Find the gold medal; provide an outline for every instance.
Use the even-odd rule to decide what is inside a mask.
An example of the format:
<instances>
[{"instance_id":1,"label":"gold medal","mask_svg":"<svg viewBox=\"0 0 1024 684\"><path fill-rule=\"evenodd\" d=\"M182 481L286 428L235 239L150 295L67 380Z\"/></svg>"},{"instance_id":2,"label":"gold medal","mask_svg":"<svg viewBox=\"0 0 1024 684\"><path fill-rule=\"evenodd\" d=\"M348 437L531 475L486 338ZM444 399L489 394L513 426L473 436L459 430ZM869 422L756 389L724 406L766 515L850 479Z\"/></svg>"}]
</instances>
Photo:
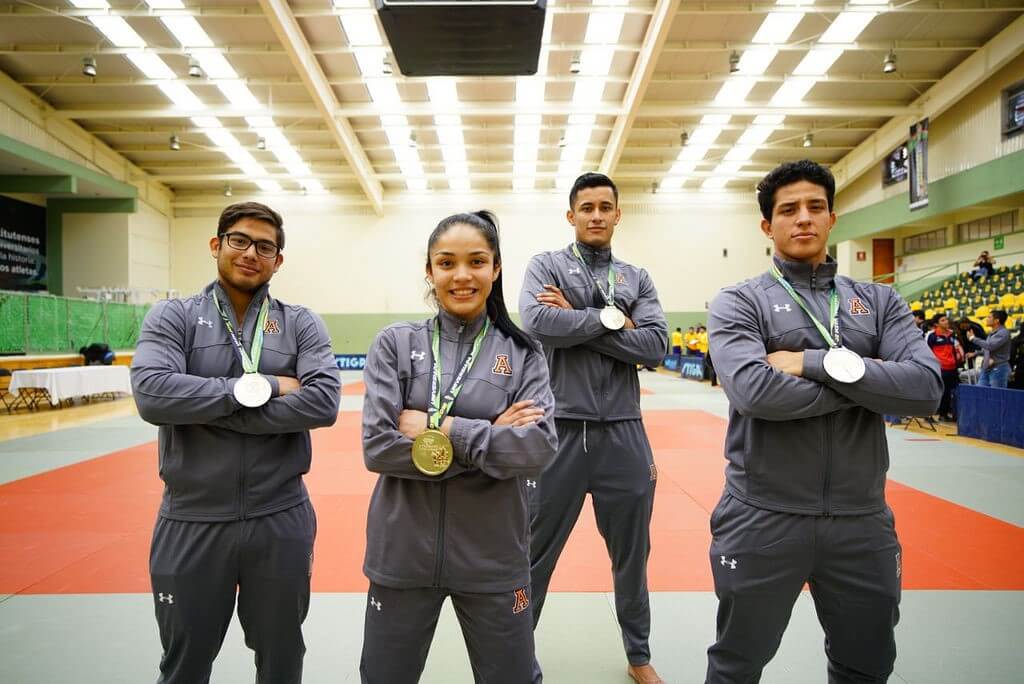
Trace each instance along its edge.
<instances>
[{"instance_id":1,"label":"gold medal","mask_svg":"<svg viewBox=\"0 0 1024 684\"><path fill-rule=\"evenodd\" d=\"M453 449L450 439L438 429L427 429L414 440L412 448L412 459L415 466L419 471L429 476L436 476L445 472L453 462Z\"/></svg>"}]
</instances>

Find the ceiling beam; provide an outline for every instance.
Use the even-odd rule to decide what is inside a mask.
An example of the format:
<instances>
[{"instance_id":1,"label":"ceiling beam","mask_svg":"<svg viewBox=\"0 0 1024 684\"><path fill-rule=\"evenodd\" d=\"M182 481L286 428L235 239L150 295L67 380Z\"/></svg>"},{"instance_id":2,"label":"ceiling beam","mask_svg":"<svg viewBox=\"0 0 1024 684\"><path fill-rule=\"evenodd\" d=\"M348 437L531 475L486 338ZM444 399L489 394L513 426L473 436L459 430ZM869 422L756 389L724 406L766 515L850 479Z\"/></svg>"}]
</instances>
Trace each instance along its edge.
<instances>
[{"instance_id":1,"label":"ceiling beam","mask_svg":"<svg viewBox=\"0 0 1024 684\"><path fill-rule=\"evenodd\" d=\"M658 55L668 36L672 22L672 18L680 0L659 0L648 26L642 48L637 58L633 72L626 90L623 105L624 111L616 120L604 154L598 168L600 172L610 176L614 170L621 155L638 110L654 72Z\"/></svg>"},{"instance_id":2,"label":"ceiling beam","mask_svg":"<svg viewBox=\"0 0 1024 684\"><path fill-rule=\"evenodd\" d=\"M748 102L739 105L721 106L707 102L673 101L659 101L638 106L636 113L637 117L658 118L724 113L743 116L766 114L780 114L790 116L841 117L850 118L887 117L920 114L920 105L866 102L820 104L804 102L797 105L780 106L765 102ZM55 110L54 115L61 118L78 120L99 119L108 120L186 118L194 116L212 116L230 118L259 115L287 118L312 118L322 115L318 107L299 104L276 104L271 108L240 109L226 105L194 110L162 105L156 106L137 105L131 107L108 105ZM545 103L512 111L507 103L495 102L461 103L448 112L466 117L512 117L516 114L529 113L545 115L592 114L599 116L620 116L624 111L622 103L604 102L597 106L581 107L566 101ZM432 116L436 110L430 102L405 102L387 113L373 102L335 105L334 118L368 117L391 113L409 116Z\"/></svg>"},{"instance_id":3,"label":"ceiling beam","mask_svg":"<svg viewBox=\"0 0 1024 684\"><path fill-rule=\"evenodd\" d=\"M911 105L915 112L896 116L859 145L832 168L838 190L844 188L864 173L872 169L896 146L906 140L910 124L924 117L936 118L1024 51L1024 14L994 37L979 50L967 58Z\"/></svg>"},{"instance_id":4,"label":"ceiling beam","mask_svg":"<svg viewBox=\"0 0 1024 684\"><path fill-rule=\"evenodd\" d=\"M77 177L69 175L50 176L36 175L0 175L0 192L21 193L56 194L61 193L74 194L78 192Z\"/></svg>"}]
</instances>

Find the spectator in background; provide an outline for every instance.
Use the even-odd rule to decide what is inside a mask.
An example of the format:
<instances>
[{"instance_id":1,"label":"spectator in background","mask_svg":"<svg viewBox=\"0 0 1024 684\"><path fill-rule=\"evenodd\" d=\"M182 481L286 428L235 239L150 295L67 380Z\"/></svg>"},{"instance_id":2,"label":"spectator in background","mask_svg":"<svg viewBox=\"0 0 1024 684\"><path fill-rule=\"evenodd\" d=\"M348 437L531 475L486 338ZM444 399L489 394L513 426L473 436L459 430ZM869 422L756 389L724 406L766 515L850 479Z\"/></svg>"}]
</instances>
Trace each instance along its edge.
<instances>
[{"instance_id":1,"label":"spectator in background","mask_svg":"<svg viewBox=\"0 0 1024 684\"><path fill-rule=\"evenodd\" d=\"M926 336L925 325L925 316L923 310L913 310L912 313L914 321L915 326L921 331L922 336Z\"/></svg>"},{"instance_id":2,"label":"spectator in background","mask_svg":"<svg viewBox=\"0 0 1024 684\"><path fill-rule=\"evenodd\" d=\"M682 355L683 335L680 327L678 327L671 333L671 348L673 354Z\"/></svg>"},{"instance_id":3,"label":"spectator in background","mask_svg":"<svg viewBox=\"0 0 1024 684\"><path fill-rule=\"evenodd\" d=\"M708 352L708 335L706 327L702 325L697 327L698 347L699 354L706 356Z\"/></svg>"},{"instance_id":4,"label":"spectator in background","mask_svg":"<svg viewBox=\"0 0 1024 684\"><path fill-rule=\"evenodd\" d=\"M687 332L684 336L684 340L686 347L686 354L691 356L699 354L699 338L693 326L689 327Z\"/></svg>"},{"instance_id":5,"label":"spectator in background","mask_svg":"<svg viewBox=\"0 0 1024 684\"><path fill-rule=\"evenodd\" d=\"M974 337L983 340L987 338L987 334L982 326L966 317L962 317L958 322L957 327L957 335L962 348L965 353L965 366L972 369L975 365L974 361L981 349L981 347L973 342L971 336L967 333L972 333Z\"/></svg>"},{"instance_id":6,"label":"spectator in background","mask_svg":"<svg viewBox=\"0 0 1024 684\"><path fill-rule=\"evenodd\" d=\"M940 420L952 422L956 421L955 402L956 387L959 383L958 368L963 361L964 355L959 343L950 326L950 322L947 316L943 314L936 314L932 320L934 326L932 331L926 336L926 342L939 361L943 380L944 390L938 410Z\"/></svg>"},{"instance_id":7,"label":"spectator in background","mask_svg":"<svg viewBox=\"0 0 1024 684\"><path fill-rule=\"evenodd\" d=\"M1016 335L1011 341L1011 352L1010 361L1012 378L1007 387L1018 389L1024 389L1024 318L1022 318L1018 324L1018 331Z\"/></svg>"},{"instance_id":8,"label":"spectator in background","mask_svg":"<svg viewBox=\"0 0 1024 684\"><path fill-rule=\"evenodd\" d=\"M1006 388L1008 383L1010 367L1009 363L1010 355L1010 333L1004 326L1007 319L1007 312L997 308L986 318L986 324L992 331L986 339L980 339L968 330L968 339L984 351L979 381L978 385L999 388Z\"/></svg>"},{"instance_id":9,"label":"spectator in background","mask_svg":"<svg viewBox=\"0 0 1024 684\"><path fill-rule=\"evenodd\" d=\"M993 275L995 270L995 260L990 257L988 251L982 251L975 263L971 275L974 280Z\"/></svg>"}]
</instances>

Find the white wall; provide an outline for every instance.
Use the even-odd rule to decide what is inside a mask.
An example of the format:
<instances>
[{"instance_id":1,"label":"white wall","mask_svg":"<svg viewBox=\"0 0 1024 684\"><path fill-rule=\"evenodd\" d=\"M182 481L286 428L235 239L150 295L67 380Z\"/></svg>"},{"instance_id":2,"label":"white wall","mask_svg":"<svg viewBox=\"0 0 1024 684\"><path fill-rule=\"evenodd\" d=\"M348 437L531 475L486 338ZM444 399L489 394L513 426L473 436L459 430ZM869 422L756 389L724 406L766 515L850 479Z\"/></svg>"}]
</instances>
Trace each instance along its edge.
<instances>
[{"instance_id":1,"label":"white wall","mask_svg":"<svg viewBox=\"0 0 1024 684\"><path fill-rule=\"evenodd\" d=\"M946 264L957 262L961 271L970 269L982 250L988 250L991 257L995 258L997 266L1024 262L1024 254L1018 254L1001 258L1001 255L1024 251L1024 231L1003 236L1005 248L997 251L993 249L993 239L970 242L920 253L902 256L901 272L905 272L912 277L915 271L919 276L930 270ZM956 272L952 268L950 273Z\"/></svg>"},{"instance_id":2,"label":"white wall","mask_svg":"<svg viewBox=\"0 0 1024 684\"><path fill-rule=\"evenodd\" d=\"M129 279L130 287L138 289L151 289L166 292L170 287L170 219L143 202L138 202L138 212L129 216Z\"/></svg>"},{"instance_id":3,"label":"white wall","mask_svg":"<svg viewBox=\"0 0 1024 684\"><path fill-rule=\"evenodd\" d=\"M382 217L347 212L332 206L329 198L308 197L293 203L270 203L284 216L286 235L285 263L274 279L275 296L306 305L321 313L401 313L426 311L424 277L427 237L438 221L456 210L485 207L497 212L501 225L505 295L511 311L515 309L527 260L540 251L562 248L572 240L573 229L565 220L567 200L560 195L558 194L474 196L467 198L404 197ZM764 251L769 244L758 228L760 217L751 193L673 197L662 195L622 198L623 218L614 236L614 251L619 257L646 268L652 274L665 311L701 311L719 288L764 271L769 260ZM208 240L216 231L216 216L174 218L171 233L171 286L184 294L199 290L215 277L215 267L208 250Z\"/></svg>"},{"instance_id":4,"label":"white wall","mask_svg":"<svg viewBox=\"0 0 1024 684\"><path fill-rule=\"evenodd\" d=\"M130 286L129 252L130 239L129 226L130 214L69 213L63 215L63 293L69 297L80 297L77 287L88 288L113 287L125 288Z\"/></svg>"}]
</instances>

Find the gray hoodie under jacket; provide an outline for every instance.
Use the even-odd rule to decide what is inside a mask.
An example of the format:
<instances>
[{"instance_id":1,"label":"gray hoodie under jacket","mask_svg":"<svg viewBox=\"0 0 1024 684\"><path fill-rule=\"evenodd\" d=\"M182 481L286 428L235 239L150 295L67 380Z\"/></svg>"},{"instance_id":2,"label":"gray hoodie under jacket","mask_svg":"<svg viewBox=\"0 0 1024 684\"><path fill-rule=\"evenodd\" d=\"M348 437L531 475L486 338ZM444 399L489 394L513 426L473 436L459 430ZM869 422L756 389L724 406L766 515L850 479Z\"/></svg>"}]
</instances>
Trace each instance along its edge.
<instances>
[{"instance_id":1,"label":"gray hoodie under jacket","mask_svg":"<svg viewBox=\"0 0 1024 684\"><path fill-rule=\"evenodd\" d=\"M865 358L866 372L862 379L848 385L831 379L822 368L827 344L810 319L769 272L722 290L711 304L709 316L710 352L730 405L725 447L727 492L753 506L782 512L815 515L853 515L877 512L886 508L884 488L889 461L883 414L902 416L934 415L943 391L939 364L914 325L908 305L892 288L836 275L836 263L831 259L817 267L775 259L775 263L821 322L828 328L829 294L834 281L838 291L842 344ZM804 352L802 378L782 373L766 363L766 355L779 350Z\"/></svg>"},{"instance_id":2,"label":"gray hoodie under jacket","mask_svg":"<svg viewBox=\"0 0 1024 684\"><path fill-rule=\"evenodd\" d=\"M227 295L216 281L194 297L160 301L146 314L131 368L134 397L141 418L159 427L159 472L165 486L159 515L173 520L218 522L251 518L284 510L309 500L302 478L311 466L310 429L332 425L337 419L341 384L328 333L321 319L307 309L271 298L259 371L266 376L290 376L301 382L299 391L279 397L276 378L269 377L273 391L271 400L259 408L242 407L233 396L233 386L243 371L238 353L212 299L214 290L235 330L243 333L243 347L249 352L260 307L270 288L267 283L254 296L240 327Z\"/></svg>"},{"instance_id":3,"label":"gray hoodie under jacket","mask_svg":"<svg viewBox=\"0 0 1024 684\"><path fill-rule=\"evenodd\" d=\"M361 424L365 466L379 475L369 506L364 573L374 583L395 588L437 588L474 593L497 593L525 587L530 582L528 487L536 487L536 477L553 461L557 447L553 401L543 354L520 346L492 324L449 415L454 418L450 433L455 458L448 471L438 476L426 476L414 467L411 457L412 442L398 430L400 412L406 409L427 412L430 400L432 365L431 338L436 319L391 325L379 333L369 350L364 375L366 390ZM447 392L484 322L485 315L467 323L441 311L442 394ZM545 413L540 421L522 427L494 426L493 421L513 403L531 398Z\"/></svg>"}]
</instances>

